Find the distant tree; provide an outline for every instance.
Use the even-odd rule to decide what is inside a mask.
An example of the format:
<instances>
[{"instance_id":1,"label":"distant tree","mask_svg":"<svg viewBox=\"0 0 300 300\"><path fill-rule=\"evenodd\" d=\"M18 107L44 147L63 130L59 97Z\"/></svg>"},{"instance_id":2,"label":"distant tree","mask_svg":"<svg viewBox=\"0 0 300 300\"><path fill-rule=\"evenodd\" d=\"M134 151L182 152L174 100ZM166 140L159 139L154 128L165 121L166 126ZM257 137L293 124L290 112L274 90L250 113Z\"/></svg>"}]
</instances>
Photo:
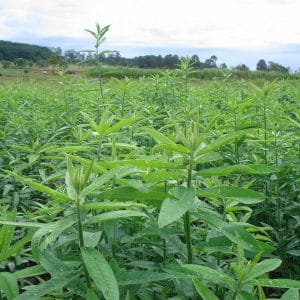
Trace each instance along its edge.
<instances>
[{"instance_id":1,"label":"distant tree","mask_svg":"<svg viewBox=\"0 0 300 300\"><path fill-rule=\"evenodd\" d=\"M199 68L200 66L200 60L198 56L199 55L194 55L191 57L192 63L193 61L193 65L195 68Z\"/></svg>"},{"instance_id":2,"label":"distant tree","mask_svg":"<svg viewBox=\"0 0 300 300\"><path fill-rule=\"evenodd\" d=\"M61 47L49 47L48 49L53 53L58 55L61 56L62 55L62 51Z\"/></svg>"},{"instance_id":3,"label":"distant tree","mask_svg":"<svg viewBox=\"0 0 300 300\"><path fill-rule=\"evenodd\" d=\"M143 56L135 57L134 60L136 65L141 68L153 68L157 67L157 63L156 59L157 57L153 55L147 55Z\"/></svg>"},{"instance_id":4,"label":"distant tree","mask_svg":"<svg viewBox=\"0 0 300 300\"><path fill-rule=\"evenodd\" d=\"M32 60L28 60L27 63L27 65L29 68L33 67L34 63Z\"/></svg>"},{"instance_id":5,"label":"distant tree","mask_svg":"<svg viewBox=\"0 0 300 300\"><path fill-rule=\"evenodd\" d=\"M46 60L44 59L40 59L42 60L39 60L36 62L37 66L42 67L40 68L44 68L48 66L49 64L50 63Z\"/></svg>"},{"instance_id":6,"label":"distant tree","mask_svg":"<svg viewBox=\"0 0 300 300\"><path fill-rule=\"evenodd\" d=\"M13 63L14 63L15 66L19 68L23 68L27 66L28 65L28 61L26 59L20 58L16 58L18 59L15 59Z\"/></svg>"},{"instance_id":7,"label":"distant tree","mask_svg":"<svg viewBox=\"0 0 300 300\"><path fill-rule=\"evenodd\" d=\"M220 63L220 68L223 69L228 69L227 65L225 64L227 63L222 63L221 65Z\"/></svg>"},{"instance_id":8,"label":"distant tree","mask_svg":"<svg viewBox=\"0 0 300 300\"><path fill-rule=\"evenodd\" d=\"M120 65L121 56L119 52L117 51L113 53L110 53L106 55L102 58L102 61L106 63L106 64L115 65Z\"/></svg>"},{"instance_id":9,"label":"distant tree","mask_svg":"<svg viewBox=\"0 0 300 300\"><path fill-rule=\"evenodd\" d=\"M205 60L205 64L208 66L206 67L217 68L217 63L216 65L217 59L218 58L214 55L213 54L210 58Z\"/></svg>"},{"instance_id":10,"label":"distant tree","mask_svg":"<svg viewBox=\"0 0 300 300\"><path fill-rule=\"evenodd\" d=\"M66 50L64 53L64 57L66 61L71 62L75 62L76 60L76 51L73 49L68 49L70 50Z\"/></svg>"},{"instance_id":11,"label":"distant tree","mask_svg":"<svg viewBox=\"0 0 300 300\"><path fill-rule=\"evenodd\" d=\"M210 59L212 62L212 64L216 65L217 60L218 58L214 55L212 55Z\"/></svg>"},{"instance_id":12,"label":"distant tree","mask_svg":"<svg viewBox=\"0 0 300 300\"><path fill-rule=\"evenodd\" d=\"M89 61L87 60L91 60L95 58L92 52L88 52L86 56L86 60Z\"/></svg>"},{"instance_id":13,"label":"distant tree","mask_svg":"<svg viewBox=\"0 0 300 300\"><path fill-rule=\"evenodd\" d=\"M163 62L164 60L164 67L168 68L173 69L177 68L180 62L179 56L177 55L176 55L169 54L165 56Z\"/></svg>"},{"instance_id":14,"label":"distant tree","mask_svg":"<svg viewBox=\"0 0 300 300\"><path fill-rule=\"evenodd\" d=\"M92 52L94 51L90 52L84 51L88 53L87 54L85 58L84 62L82 62L83 64L88 65L90 66L95 65L99 62L98 61L96 58L94 53Z\"/></svg>"},{"instance_id":15,"label":"distant tree","mask_svg":"<svg viewBox=\"0 0 300 300\"><path fill-rule=\"evenodd\" d=\"M6 69L10 67L11 66L11 62L6 60L2 60L1 63L4 69L5 68Z\"/></svg>"},{"instance_id":16,"label":"distant tree","mask_svg":"<svg viewBox=\"0 0 300 300\"><path fill-rule=\"evenodd\" d=\"M257 64L256 66L256 70L261 71L266 71L268 67L266 61L264 59L260 59Z\"/></svg>"},{"instance_id":17,"label":"distant tree","mask_svg":"<svg viewBox=\"0 0 300 300\"><path fill-rule=\"evenodd\" d=\"M64 57L67 62L72 63L76 63L84 60L85 56L84 53L79 52L81 51L76 51L73 49L69 49L64 52Z\"/></svg>"},{"instance_id":18,"label":"distant tree","mask_svg":"<svg viewBox=\"0 0 300 300\"><path fill-rule=\"evenodd\" d=\"M64 69L68 68L68 64L69 65L67 61L62 58L61 57L61 61L59 63L60 68L64 68Z\"/></svg>"},{"instance_id":19,"label":"distant tree","mask_svg":"<svg viewBox=\"0 0 300 300\"><path fill-rule=\"evenodd\" d=\"M156 67L161 68L163 67L163 58L160 54L159 56L158 54L156 62L157 63Z\"/></svg>"},{"instance_id":20,"label":"distant tree","mask_svg":"<svg viewBox=\"0 0 300 300\"><path fill-rule=\"evenodd\" d=\"M56 66L61 64L63 60L62 61L62 57L55 53L53 53L48 59L48 63L53 66L53 74L55 70L55 68Z\"/></svg>"},{"instance_id":21,"label":"distant tree","mask_svg":"<svg viewBox=\"0 0 300 300\"><path fill-rule=\"evenodd\" d=\"M249 71L249 67L244 64L240 64L235 67L233 68L236 70L245 71Z\"/></svg>"},{"instance_id":22,"label":"distant tree","mask_svg":"<svg viewBox=\"0 0 300 300\"><path fill-rule=\"evenodd\" d=\"M53 53L46 47L42 47L40 46L21 43L15 43L7 41L1 41L0 39L0 57L5 60L9 61L13 61L17 59L18 58L22 58L28 60L34 61L34 62L40 59L46 59Z\"/></svg>"},{"instance_id":23,"label":"distant tree","mask_svg":"<svg viewBox=\"0 0 300 300\"><path fill-rule=\"evenodd\" d=\"M268 63L268 71L275 71L284 73L288 73L289 72L289 68L287 68L277 63L270 61Z\"/></svg>"}]
</instances>

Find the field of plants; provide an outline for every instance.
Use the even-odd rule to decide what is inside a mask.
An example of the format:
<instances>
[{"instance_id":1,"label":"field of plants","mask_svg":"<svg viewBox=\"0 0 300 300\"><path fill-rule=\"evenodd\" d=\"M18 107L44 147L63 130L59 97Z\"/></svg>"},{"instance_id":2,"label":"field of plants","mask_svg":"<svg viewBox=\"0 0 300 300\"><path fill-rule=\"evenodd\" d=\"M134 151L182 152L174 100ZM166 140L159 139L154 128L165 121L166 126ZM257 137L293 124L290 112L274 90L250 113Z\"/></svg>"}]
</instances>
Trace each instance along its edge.
<instances>
[{"instance_id":1,"label":"field of plants","mask_svg":"<svg viewBox=\"0 0 300 300\"><path fill-rule=\"evenodd\" d=\"M0 299L78 299L135 300L170 299L239 300L270 299L299 300L300 275L300 84L298 80L276 80L272 82L232 80L229 76L215 80L205 81L190 78L192 71L189 61L183 59L177 72L166 71L146 78L132 79L89 79L78 76L61 75L38 79L0 79Z\"/></svg>"}]
</instances>

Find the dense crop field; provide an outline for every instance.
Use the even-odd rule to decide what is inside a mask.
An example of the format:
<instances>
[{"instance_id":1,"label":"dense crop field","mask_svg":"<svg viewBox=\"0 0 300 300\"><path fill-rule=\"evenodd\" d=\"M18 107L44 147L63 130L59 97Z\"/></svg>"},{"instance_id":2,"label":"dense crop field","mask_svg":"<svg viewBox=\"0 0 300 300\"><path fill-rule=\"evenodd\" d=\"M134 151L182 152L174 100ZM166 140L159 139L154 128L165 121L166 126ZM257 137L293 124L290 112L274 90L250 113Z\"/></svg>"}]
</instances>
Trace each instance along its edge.
<instances>
[{"instance_id":1,"label":"dense crop field","mask_svg":"<svg viewBox=\"0 0 300 300\"><path fill-rule=\"evenodd\" d=\"M224 299L298 299L300 284L300 205L300 81L253 82L226 78L204 82L196 79L189 79L191 69L183 61L178 72L166 72L146 78L132 79L89 79L64 75L37 79L1 79L0 84L0 193L0 299L109 299L203 299L207 300Z\"/></svg>"}]
</instances>

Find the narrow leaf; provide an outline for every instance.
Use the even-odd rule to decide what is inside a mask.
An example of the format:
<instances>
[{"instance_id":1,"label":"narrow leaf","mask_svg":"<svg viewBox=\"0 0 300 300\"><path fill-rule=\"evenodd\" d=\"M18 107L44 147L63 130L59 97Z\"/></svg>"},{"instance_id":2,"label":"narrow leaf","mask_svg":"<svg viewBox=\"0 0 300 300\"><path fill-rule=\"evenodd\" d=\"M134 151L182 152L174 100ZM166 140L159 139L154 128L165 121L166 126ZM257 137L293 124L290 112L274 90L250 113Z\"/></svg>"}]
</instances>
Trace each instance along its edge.
<instances>
[{"instance_id":1,"label":"narrow leaf","mask_svg":"<svg viewBox=\"0 0 300 300\"><path fill-rule=\"evenodd\" d=\"M119 290L117 281L113 272L109 264L101 253L96 250L92 248L82 248L81 251L83 261L87 269L90 276L93 280L95 284L103 294L104 298L107 300L119 300Z\"/></svg>"},{"instance_id":2,"label":"narrow leaf","mask_svg":"<svg viewBox=\"0 0 300 300\"><path fill-rule=\"evenodd\" d=\"M289 288L294 289L292 288L299 289L300 289L300 281L298 281L290 279L252 279L248 281L248 284L255 286L260 286L276 288Z\"/></svg>"},{"instance_id":3,"label":"narrow leaf","mask_svg":"<svg viewBox=\"0 0 300 300\"><path fill-rule=\"evenodd\" d=\"M203 299L204 300L219 300L219 299L208 287L198 280L196 279L192 279L194 285L198 293Z\"/></svg>"},{"instance_id":4,"label":"narrow leaf","mask_svg":"<svg viewBox=\"0 0 300 300\"><path fill-rule=\"evenodd\" d=\"M248 272L244 278L246 280L253 279L258 277L275 269L279 267L282 261L279 259L273 258L275 259L267 259L255 265L249 273Z\"/></svg>"},{"instance_id":5,"label":"narrow leaf","mask_svg":"<svg viewBox=\"0 0 300 300\"><path fill-rule=\"evenodd\" d=\"M11 274L7 272L1 272L0 275L0 294L2 289L8 300L12 300L16 297L18 296L19 292L18 293L19 290L16 278Z\"/></svg>"},{"instance_id":6,"label":"narrow leaf","mask_svg":"<svg viewBox=\"0 0 300 300\"><path fill-rule=\"evenodd\" d=\"M299 300L299 290L297 289L291 289L287 290L281 297L280 300Z\"/></svg>"},{"instance_id":7,"label":"narrow leaf","mask_svg":"<svg viewBox=\"0 0 300 300\"><path fill-rule=\"evenodd\" d=\"M52 189L42 184L36 182L27 178L21 176L13 172L6 170L4 170L4 172L12 176L19 181L31 187L56 199L63 200L61 201L66 201L70 200L68 196L65 194Z\"/></svg>"},{"instance_id":8,"label":"narrow leaf","mask_svg":"<svg viewBox=\"0 0 300 300\"><path fill-rule=\"evenodd\" d=\"M195 191L193 189L184 187L178 187L176 188L171 188L170 193L175 197L174 199L170 198L165 199L162 204L158 219L158 224L160 228L161 228L181 218L192 206L194 202L195 195Z\"/></svg>"},{"instance_id":9,"label":"narrow leaf","mask_svg":"<svg viewBox=\"0 0 300 300\"><path fill-rule=\"evenodd\" d=\"M220 187L208 188L200 190L198 193L198 196L203 197L212 198L210 197L215 197L228 199L236 201L240 203L247 204L255 204L264 201L265 198L263 194L257 192L249 189L240 188L238 187L222 186Z\"/></svg>"},{"instance_id":10,"label":"narrow leaf","mask_svg":"<svg viewBox=\"0 0 300 300\"><path fill-rule=\"evenodd\" d=\"M89 218L86 222L88 224L98 223L112 220L124 218L141 217L146 217L146 216L143 212L137 211L119 210L121 211L114 211L100 214Z\"/></svg>"}]
</instances>

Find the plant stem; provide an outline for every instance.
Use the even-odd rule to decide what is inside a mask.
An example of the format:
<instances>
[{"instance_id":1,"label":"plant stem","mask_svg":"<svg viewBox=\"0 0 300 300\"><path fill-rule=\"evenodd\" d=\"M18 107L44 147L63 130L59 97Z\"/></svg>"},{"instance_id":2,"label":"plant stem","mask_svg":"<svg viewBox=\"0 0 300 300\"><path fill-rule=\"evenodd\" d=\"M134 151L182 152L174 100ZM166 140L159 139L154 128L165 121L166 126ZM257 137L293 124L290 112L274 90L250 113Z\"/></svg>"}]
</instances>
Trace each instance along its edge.
<instances>
[{"instance_id":1,"label":"plant stem","mask_svg":"<svg viewBox=\"0 0 300 300\"><path fill-rule=\"evenodd\" d=\"M236 300L238 291L239 291L241 285L242 285L245 274L245 272L238 280L236 287L233 294L233 298L231 299Z\"/></svg>"},{"instance_id":2,"label":"plant stem","mask_svg":"<svg viewBox=\"0 0 300 300\"><path fill-rule=\"evenodd\" d=\"M184 227L186 243L187 248L187 252L188 260L187 259L188 264L191 264L193 259L192 252L191 234L190 219L190 215L188 210L184 215ZM189 162L188 176L187 183L187 187L189 188L191 187L192 175L192 164L193 158L191 154Z\"/></svg>"},{"instance_id":3,"label":"plant stem","mask_svg":"<svg viewBox=\"0 0 300 300\"><path fill-rule=\"evenodd\" d=\"M104 99L103 85L102 80L101 74L99 77L99 87L100 91L98 99L97 114L97 123L101 122L100 121L100 106Z\"/></svg>"},{"instance_id":4,"label":"plant stem","mask_svg":"<svg viewBox=\"0 0 300 300\"><path fill-rule=\"evenodd\" d=\"M81 221L80 203L80 196L79 198L77 194L76 201L76 206L77 216L78 228L79 244L80 248L83 248L84 246L83 230L82 219ZM83 267L86 279L87 285L90 289L91 285L91 284L88 272L84 263L82 259L82 261Z\"/></svg>"},{"instance_id":5,"label":"plant stem","mask_svg":"<svg viewBox=\"0 0 300 300\"><path fill-rule=\"evenodd\" d=\"M100 161L102 149L102 138L99 139L99 140L97 152L97 161Z\"/></svg>"},{"instance_id":6,"label":"plant stem","mask_svg":"<svg viewBox=\"0 0 300 300\"><path fill-rule=\"evenodd\" d=\"M264 155L265 165L268 165L267 154L267 114L266 101L266 97L264 97L263 102L263 109L264 125Z\"/></svg>"},{"instance_id":7,"label":"plant stem","mask_svg":"<svg viewBox=\"0 0 300 300\"><path fill-rule=\"evenodd\" d=\"M187 263L190 264L192 263L192 251L191 238L190 221L190 216L189 212L186 212L184 216L184 227L186 242L187 250L187 254L188 258Z\"/></svg>"}]
</instances>

